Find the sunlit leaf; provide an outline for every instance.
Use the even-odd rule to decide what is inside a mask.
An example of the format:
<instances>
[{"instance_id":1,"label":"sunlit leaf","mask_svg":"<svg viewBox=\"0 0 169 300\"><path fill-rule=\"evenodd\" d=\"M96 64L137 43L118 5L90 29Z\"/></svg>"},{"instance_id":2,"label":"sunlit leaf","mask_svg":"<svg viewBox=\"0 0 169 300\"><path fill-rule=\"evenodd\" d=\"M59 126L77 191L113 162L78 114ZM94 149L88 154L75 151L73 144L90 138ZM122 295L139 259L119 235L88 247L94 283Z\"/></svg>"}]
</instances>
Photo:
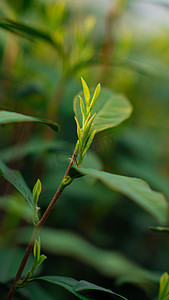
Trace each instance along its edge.
<instances>
[{"instance_id":1,"label":"sunlit leaf","mask_svg":"<svg viewBox=\"0 0 169 300\"><path fill-rule=\"evenodd\" d=\"M31 192L20 172L16 170L11 169L8 167L0 160L0 173L4 178L5 179L13 185L24 197L27 201L32 208L33 206L33 197Z\"/></svg>"},{"instance_id":2,"label":"sunlit leaf","mask_svg":"<svg viewBox=\"0 0 169 300\"><path fill-rule=\"evenodd\" d=\"M82 280L78 281L74 279L69 277L57 276L42 276L44 277L40 277L30 280L42 280L48 282L52 284L57 285L62 287L74 295L78 298L83 300L98 299L92 295L91 297L90 292L93 291L97 291L101 292L101 295L105 294L104 295L103 297L106 297L106 294L108 294L112 295L112 299L121 299L128 300L118 294L111 291L112 290L106 289L104 288L89 282Z\"/></svg>"},{"instance_id":3,"label":"sunlit leaf","mask_svg":"<svg viewBox=\"0 0 169 300\"><path fill-rule=\"evenodd\" d=\"M18 123L19 122L36 122L41 123L47 125L53 129L53 130L57 132L59 129L59 125L56 123L49 120L43 119L36 117L29 116L14 112L7 111L3 110L1 110L0 113L0 124Z\"/></svg>"},{"instance_id":4,"label":"sunlit leaf","mask_svg":"<svg viewBox=\"0 0 169 300\"><path fill-rule=\"evenodd\" d=\"M146 182L140 179L124 176L117 175L105 172L92 169L78 168L72 168L70 172L73 176L80 175L78 174L84 175L88 175L97 179L100 181L110 189L114 191L118 192L130 198L144 209L149 213L153 215L157 220L163 224L167 223L168 217L168 211L169 207L168 203L163 194L152 190Z\"/></svg>"},{"instance_id":5,"label":"sunlit leaf","mask_svg":"<svg viewBox=\"0 0 169 300\"><path fill-rule=\"evenodd\" d=\"M161 278L160 281L160 286L158 300L169 300L169 276L167 272L165 272Z\"/></svg>"},{"instance_id":6,"label":"sunlit leaf","mask_svg":"<svg viewBox=\"0 0 169 300\"><path fill-rule=\"evenodd\" d=\"M99 96L92 111L93 114L96 113L96 116L93 123L94 124L93 129L99 132L109 128L115 127L116 126L129 117L132 111L132 107L128 100L123 96L114 93L110 90L102 88ZM82 120L80 106L80 102L78 96L76 96L74 102L74 111L77 118L82 128Z\"/></svg>"}]
</instances>

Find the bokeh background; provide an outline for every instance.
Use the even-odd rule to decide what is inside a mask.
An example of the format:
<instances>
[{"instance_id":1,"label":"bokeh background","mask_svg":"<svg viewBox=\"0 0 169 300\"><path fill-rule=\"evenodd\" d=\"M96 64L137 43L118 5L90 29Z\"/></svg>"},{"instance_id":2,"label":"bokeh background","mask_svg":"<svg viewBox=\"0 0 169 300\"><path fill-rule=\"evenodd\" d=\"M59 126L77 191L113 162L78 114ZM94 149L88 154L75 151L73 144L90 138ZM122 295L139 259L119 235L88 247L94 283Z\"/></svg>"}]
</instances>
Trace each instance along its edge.
<instances>
[{"instance_id":1,"label":"bokeh background","mask_svg":"<svg viewBox=\"0 0 169 300\"><path fill-rule=\"evenodd\" d=\"M97 135L83 165L117 174L138 177L146 180L154 190L161 191L169 200L169 187L168 183L169 171L169 58L169 1L136 1L132 0L86 1L2 0L0 6L0 108L57 121L62 126L58 135L44 126L33 124L0 125L0 157L9 167L20 170L31 190L39 177L42 182L43 188L40 200L41 212L44 211L56 190L69 162L76 140L76 129L74 120L73 103L74 96L81 90L80 76L84 77L90 88L95 87L98 82L116 92L125 95L133 105L132 117L116 128L105 131ZM166 233L153 232L149 227L160 225L154 218L128 199L116 193L111 192L94 180L82 177L66 189L56 205L41 234L42 250L48 257L39 271L39 275L62 275L90 281L113 290L126 297L130 300L157 299L158 281L163 272L168 270L169 262L169 239ZM7 291L6 281L13 278L31 232L32 215L27 203L10 185L1 178L0 183L0 286L2 297ZM76 298L60 288L37 282L29 285L16 299L61 299L66 300ZM135 282L135 276L130 274L131 264L139 265L145 272L146 276ZM8 20L7 23L14 26L1 26L6 18L30 26L23 31Z\"/></svg>"}]
</instances>

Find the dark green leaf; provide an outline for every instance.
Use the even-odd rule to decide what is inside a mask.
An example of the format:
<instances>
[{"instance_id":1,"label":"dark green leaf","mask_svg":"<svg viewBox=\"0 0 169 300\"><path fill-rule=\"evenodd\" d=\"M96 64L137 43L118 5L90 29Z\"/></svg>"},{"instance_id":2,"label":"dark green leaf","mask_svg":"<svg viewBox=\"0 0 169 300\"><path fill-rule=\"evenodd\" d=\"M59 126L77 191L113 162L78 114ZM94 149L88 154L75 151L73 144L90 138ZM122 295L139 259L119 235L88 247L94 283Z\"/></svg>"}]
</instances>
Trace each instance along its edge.
<instances>
[{"instance_id":1,"label":"dark green leaf","mask_svg":"<svg viewBox=\"0 0 169 300\"><path fill-rule=\"evenodd\" d=\"M168 217L168 210L169 206L167 201L163 195L163 194L152 190L146 182L140 179L117 175L105 172L92 169L78 168L73 168L70 171L70 175L74 176L82 175L88 175L94 177L100 181L110 189L118 192L130 198L144 209L151 214L156 218L163 224L167 223Z\"/></svg>"},{"instance_id":2,"label":"dark green leaf","mask_svg":"<svg viewBox=\"0 0 169 300\"><path fill-rule=\"evenodd\" d=\"M5 124L21 122L36 122L41 123L47 125L53 129L53 130L57 132L59 129L59 125L56 123L49 120L39 118L25 115L19 113L2 110L0 112L0 124Z\"/></svg>"},{"instance_id":3,"label":"dark green leaf","mask_svg":"<svg viewBox=\"0 0 169 300\"><path fill-rule=\"evenodd\" d=\"M60 286L64 288L68 291L73 294L78 298L84 300L92 299L96 299L96 298L92 296L91 298L90 293L91 290L95 290L100 291L105 293L105 297L106 297L106 293L111 294L113 299L121 299L128 300L116 293L112 292L112 291L83 280L79 281L76 280L72 278L67 277L55 276L46 276L42 277L39 277L31 280L41 280Z\"/></svg>"},{"instance_id":4,"label":"dark green leaf","mask_svg":"<svg viewBox=\"0 0 169 300\"><path fill-rule=\"evenodd\" d=\"M9 182L22 194L32 208L33 208L33 197L31 192L29 188L25 182L23 177L22 176L19 171L11 169L8 167L0 160L0 174Z\"/></svg>"},{"instance_id":5,"label":"dark green leaf","mask_svg":"<svg viewBox=\"0 0 169 300\"><path fill-rule=\"evenodd\" d=\"M122 283L126 282L130 282L146 290L146 291L153 287L160 277L160 275L147 270L141 267L135 263L131 261L122 254L116 251L101 249L96 247L79 236L71 232L60 230L44 228L40 235L43 242L43 249L56 255L68 256L81 261L86 264L92 267L100 273L110 278L116 278L118 282ZM20 231L20 235L16 235L16 242L28 242L32 231L32 228L27 227Z\"/></svg>"},{"instance_id":6,"label":"dark green leaf","mask_svg":"<svg viewBox=\"0 0 169 300\"><path fill-rule=\"evenodd\" d=\"M154 231L163 232L165 232L169 234L169 227L165 227L155 226L157 227L151 226L150 229Z\"/></svg>"},{"instance_id":7,"label":"dark green leaf","mask_svg":"<svg viewBox=\"0 0 169 300\"><path fill-rule=\"evenodd\" d=\"M40 39L50 44L55 47L59 54L62 54L63 50L61 44L60 44L53 40L53 38L47 33L43 31L30 26L24 24L20 22L11 20L11 19L1 17L0 20L0 27L13 33L17 35L23 36L24 38L33 39Z\"/></svg>"}]
</instances>

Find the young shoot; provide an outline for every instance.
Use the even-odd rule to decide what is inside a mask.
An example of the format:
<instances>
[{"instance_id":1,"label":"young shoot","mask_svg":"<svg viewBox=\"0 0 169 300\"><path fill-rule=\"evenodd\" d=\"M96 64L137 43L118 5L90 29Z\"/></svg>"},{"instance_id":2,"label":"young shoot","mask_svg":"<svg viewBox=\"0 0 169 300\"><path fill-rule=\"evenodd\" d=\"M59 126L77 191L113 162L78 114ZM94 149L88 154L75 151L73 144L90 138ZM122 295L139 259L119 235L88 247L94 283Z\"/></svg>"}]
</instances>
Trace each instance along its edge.
<instances>
[{"instance_id":1,"label":"young shoot","mask_svg":"<svg viewBox=\"0 0 169 300\"><path fill-rule=\"evenodd\" d=\"M34 257L34 262L32 267L30 271L29 270L26 276L23 280L19 280L16 285L15 289L21 288L25 286L29 283L29 280L35 271L43 262L47 257L45 255L41 254L40 255L41 250L40 237L37 237L39 238L35 240L34 245L33 251Z\"/></svg>"},{"instance_id":2,"label":"young shoot","mask_svg":"<svg viewBox=\"0 0 169 300\"><path fill-rule=\"evenodd\" d=\"M39 221L38 212L40 209L41 208L37 206L39 198L42 188L41 181L40 182L39 178L34 186L32 193L33 193L33 199L34 211L33 222L34 226L38 226L37 225Z\"/></svg>"},{"instance_id":3,"label":"young shoot","mask_svg":"<svg viewBox=\"0 0 169 300\"><path fill-rule=\"evenodd\" d=\"M79 104L80 110L80 116L79 120L77 115L76 113L75 119L77 128L77 132L78 140L75 151L76 156L78 156L78 158L77 165L81 165L86 153L90 146L93 140L96 133L96 130L93 129L94 120L96 115L96 113L92 114L92 110L99 95L101 86L99 82L94 92L92 99L91 98L90 92L86 82L85 81L81 76L81 78L84 96L84 101L80 95L78 97Z\"/></svg>"}]
</instances>

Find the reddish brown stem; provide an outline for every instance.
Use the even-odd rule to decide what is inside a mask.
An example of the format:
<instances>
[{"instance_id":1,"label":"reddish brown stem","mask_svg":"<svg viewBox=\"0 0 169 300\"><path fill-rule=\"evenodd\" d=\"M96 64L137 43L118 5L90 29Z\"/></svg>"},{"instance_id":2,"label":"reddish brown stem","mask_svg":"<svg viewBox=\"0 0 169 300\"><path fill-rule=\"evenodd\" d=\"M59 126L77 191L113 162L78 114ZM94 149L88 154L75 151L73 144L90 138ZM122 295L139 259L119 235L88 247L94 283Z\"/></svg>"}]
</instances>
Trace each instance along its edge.
<instances>
[{"instance_id":1,"label":"reddish brown stem","mask_svg":"<svg viewBox=\"0 0 169 300\"><path fill-rule=\"evenodd\" d=\"M29 257L32 251L32 250L34 243L35 238L36 238L51 212L56 202L59 198L63 191L62 191L58 188L53 198L50 203L39 222L37 227L34 230L31 238L29 243L27 247L24 255L19 267L18 271L10 289L5 299L6 300L11 300L15 293L15 288L16 284L20 279L26 264ZM67 176L71 167L73 163L76 159L76 154L74 153L67 169L64 176L65 177Z\"/></svg>"}]
</instances>

